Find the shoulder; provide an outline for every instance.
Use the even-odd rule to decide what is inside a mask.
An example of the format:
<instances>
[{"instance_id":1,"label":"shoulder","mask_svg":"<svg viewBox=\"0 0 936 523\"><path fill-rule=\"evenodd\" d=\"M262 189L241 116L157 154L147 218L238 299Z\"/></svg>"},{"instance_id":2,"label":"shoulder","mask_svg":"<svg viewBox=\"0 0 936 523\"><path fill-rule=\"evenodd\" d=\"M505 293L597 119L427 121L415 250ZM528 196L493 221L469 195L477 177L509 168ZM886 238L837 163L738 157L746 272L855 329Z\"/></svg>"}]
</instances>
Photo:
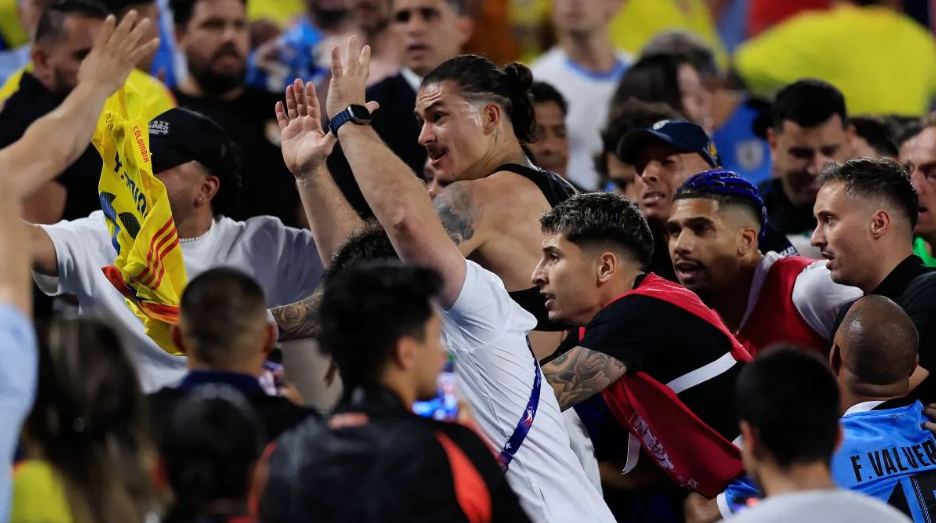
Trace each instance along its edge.
<instances>
[{"instance_id":1,"label":"shoulder","mask_svg":"<svg viewBox=\"0 0 936 523\"><path fill-rule=\"evenodd\" d=\"M554 47L545 53L531 65L531 69L536 76L553 73L557 72L564 67L567 54L558 47Z\"/></svg>"}]
</instances>

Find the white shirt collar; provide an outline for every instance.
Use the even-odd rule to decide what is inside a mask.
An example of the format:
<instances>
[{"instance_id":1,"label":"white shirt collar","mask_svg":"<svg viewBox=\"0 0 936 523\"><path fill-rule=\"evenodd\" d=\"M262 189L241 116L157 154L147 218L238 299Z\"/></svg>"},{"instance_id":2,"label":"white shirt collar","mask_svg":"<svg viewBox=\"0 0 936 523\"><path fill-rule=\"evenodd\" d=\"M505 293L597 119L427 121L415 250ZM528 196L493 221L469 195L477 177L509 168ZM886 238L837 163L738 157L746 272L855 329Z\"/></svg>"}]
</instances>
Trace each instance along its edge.
<instances>
[{"instance_id":1,"label":"white shirt collar","mask_svg":"<svg viewBox=\"0 0 936 523\"><path fill-rule=\"evenodd\" d=\"M874 409L880 405L884 403L884 401L867 401L854 405L848 409L846 411L843 417L852 414L866 412L870 411Z\"/></svg>"},{"instance_id":2,"label":"white shirt collar","mask_svg":"<svg viewBox=\"0 0 936 523\"><path fill-rule=\"evenodd\" d=\"M422 78L418 76L415 72L408 68L402 68L400 73L404 79L410 86L414 91L418 91L420 84L421 86Z\"/></svg>"}]
</instances>

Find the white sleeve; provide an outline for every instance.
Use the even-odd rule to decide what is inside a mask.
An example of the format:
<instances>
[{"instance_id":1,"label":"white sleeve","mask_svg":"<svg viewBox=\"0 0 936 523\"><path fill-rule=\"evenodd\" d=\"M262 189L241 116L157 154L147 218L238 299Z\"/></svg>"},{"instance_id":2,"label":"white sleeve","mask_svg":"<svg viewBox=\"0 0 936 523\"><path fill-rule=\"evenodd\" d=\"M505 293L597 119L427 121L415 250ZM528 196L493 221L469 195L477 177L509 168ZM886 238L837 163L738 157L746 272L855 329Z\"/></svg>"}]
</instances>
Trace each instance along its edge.
<instances>
[{"instance_id":1,"label":"white sleeve","mask_svg":"<svg viewBox=\"0 0 936 523\"><path fill-rule=\"evenodd\" d=\"M827 340L831 339L834 333L835 323L836 318L842 306L861 297L864 293L858 288L836 284L832 281L830 272L826 267L826 261L822 260L808 265L798 276L795 282L792 297L793 304L807 324Z\"/></svg>"},{"instance_id":2,"label":"white sleeve","mask_svg":"<svg viewBox=\"0 0 936 523\"><path fill-rule=\"evenodd\" d=\"M313 293L320 281L324 271L312 234L307 230L285 226L279 219L268 217L260 217L247 220L253 257L256 262L265 264L267 268L254 266L256 272L275 271L269 280L272 284L267 290L269 303L273 306L285 305L307 298Z\"/></svg>"},{"instance_id":3,"label":"white sleeve","mask_svg":"<svg viewBox=\"0 0 936 523\"><path fill-rule=\"evenodd\" d=\"M61 221L53 225L39 225L50 237L55 250L59 277L46 276L34 272L33 277L39 288L48 295L72 294L81 295L81 288L88 288L93 280L100 272L103 267L113 263L117 256L117 252L110 244L109 232L102 213L96 212L87 217L69 221Z\"/></svg>"},{"instance_id":4,"label":"white sleeve","mask_svg":"<svg viewBox=\"0 0 936 523\"><path fill-rule=\"evenodd\" d=\"M512 330L523 330L525 335L536 326L536 319L517 304L508 294L501 279L493 273L481 267L475 262L467 260L465 280L458 298L455 303L448 311L444 311L445 320L454 325L461 334L465 346L457 348L468 351L489 345Z\"/></svg>"}]
</instances>

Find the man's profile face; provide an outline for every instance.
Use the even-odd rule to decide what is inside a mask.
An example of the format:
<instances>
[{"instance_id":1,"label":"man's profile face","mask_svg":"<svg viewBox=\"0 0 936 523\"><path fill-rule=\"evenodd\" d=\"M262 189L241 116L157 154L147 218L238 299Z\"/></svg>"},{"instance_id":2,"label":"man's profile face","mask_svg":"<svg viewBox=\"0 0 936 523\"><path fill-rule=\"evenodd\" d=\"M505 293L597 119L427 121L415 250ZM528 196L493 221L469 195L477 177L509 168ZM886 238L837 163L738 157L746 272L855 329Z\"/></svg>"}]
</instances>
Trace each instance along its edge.
<instances>
[{"instance_id":1,"label":"man's profile face","mask_svg":"<svg viewBox=\"0 0 936 523\"><path fill-rule=\"evenodd\" d=\"M420 88L416 96L415 115L421 127L417 142L426 148L428 155L428 165L432 170L439 185L443 187L460 180L488 154L492 146L494 135L485 130L481 116L482 110L479 104L465 99L457 85L450 80L439 83L431 83Z\"/></svg>"},{"instance_id":2,"label":"man's profile face","mask_svg":"<svg viewBox=\"0 0 936 523\"><path fill-rule=\"evenodd\" d=\"M444 62L461 54L462 48L470 36L472 30L470 17L459 15L446 0L393 0L392 11L393 28L400 33L404 42L404 65L422 77Z\"/></svg>"},{"instance_id":3,"label":"man's profile face","mask_svg":"<svg viewBox=\"0 0 936 523\"><path fill-rule=\"evenodd\" d=\"M73 90L77 84L77 76L81 63L91 50L98 32L104 21L75 15L67 15L63 21L63 36L38 43L32 52L34 67L34 73L47 89L58 95L64 96Z\"/></svg>"},{"instance_id":4,"label":"man's profile face","mask_svg":"<svg viewBox=\"0 0 936 523\"><path fill-rule=\"evenodd\" d=\"M721 213L719 202L706 198L690 198L675 201L672 214L667 223L667 230L669 237L669 251L676 275L682 285L701 296L707 292L716 292L731 284L737 277L741 254L739 246L743 223L737 222L741 212L730 208Z\"/></svg>"},{"instance_id":5,"label":"man's profile face","mask_svg":"<svg viewBox=\"0 0 936 523\"><path fill-rule=\"evenodd\" d=\"M928 127L915 137L907 141L907 160L905 165L911 176L911 180L918 193L919 199L919 217L914 233L931 241L936 238L936 127Z\"/></svg>"},{"instance_id":6,"label":"man's profile face","mask_svg":"<svg viewBox=\"0 0 936 523\"><path fill-rule=\"evenodd\" d=\"M527 145L535 158L537 165L565 177L569 158L569 142L565 120L565 115L558 103L551 101L547 102L534 104L534 108L537 127L537 140Z\"/></svg>"},{"instance_id":7,"label":"man's profile face","mask_svg":"<svg viewBox=\"0 0 936 523\"><path fill-rule=\"evenodd\" d=\"M579 326L585 326L604 305L597 296L597 261L588 248L583 249L568 240L561 234L547 234L542 243L542 255L532 275L533 282L547 300L545 305L550 321L564 322Z\"/></svg>"},{"instance_id":8,"label":"man's profile face","mask_svg":"<svg viewBox=\"0 0 936 523\"><path fill-rule=\"evenodd\" d=\"M876 255L870 229L871 213L868 206L861 201L848 196L845 184L841 182L830 182L823 186L818 193L814 208L814 214L817 220L817 226L811 238L811 245L818 248L825 259L833 281L840 284L861 287L869 268L873 266Z\"/></svg>"},{"instance_id":9,"label":"man's profile face","mask_svg":"<svg viewBox=\"0 0 936 523\"><path fill-rule=\"evenodd\" d=\"M351 0L351 11L357 22L366 33L373 34L387 26L390 21L390 6L391 0Z\"/></svg>"},{"instance_id":10,"label":"man's profile face","mask_svg":"<svg viewBox=\"0 0 936 523\"><path fill-rule=\"evenodd\" d=\"M669 218L672 210L673 198L679 187L694 175L711 168L699 153L687 153L661 141L654 141L641 151L637 158L635 168L640 177L643 186L637 202L642 213L648 221L660 224L665 223Z\"/></svg>"},{"instance_id":11,"label":"man's profile face","mask_svg":"<svg viewBox=\"0 0 936 523\"><path fill-rule=\"evenodd\" d=\"M193 214L200 197L202 200L201 204L210 205L210 200L216 192L217 188L211 189L210 185L205 185L208 178L207 172L203 166L197 162L191 161L155 174L156 178L160 180L165 186L173 217L178 223ZM218 178L212 176L215 184Z\"/></svg>"},{"instance_id":12,"label":"man's profile face","mask_svg":"<svg viewBox=\"0 0 936 523\"><path fill-rule=\"evenodd\" d=\"M249 35L244 2L240 0L198 0L195 4L191 19L184 28L177 28L176 38L186 57L189 71L202 89L210 94L221 94L243 86L246 80L246 63L249 50Z\"/></svg>"},{"instance_id":13,"label":"man's profile face","mask_svg":"<svg viewBox=\"0 0 936 523\"><path fill-rule=\"evenodd\" d=\"M816 180L823 166L829 162L841 163L851 158L850 141L850 131L846 129L840 116L835 114L822 124L811 128L804 128L789 120L783 121L781 130L769 129L768 136L774 168L780 173L785 193L795 206L808 206L814 204L819 187Z\"/></svg>"},{"instance_id":14,"label":"man's profile face","mask_svg":"<svg viewBox=\"0 0 936 523\"><path fill-rule=\"evenodd\" d=\"M624 163L612 152L604 153L608 177L608 180L612 183L614 192L623 196L635 203L639 202L640 196L644 186L642 181L637 174L634 166Z\"/></svg>"}]
</instances>

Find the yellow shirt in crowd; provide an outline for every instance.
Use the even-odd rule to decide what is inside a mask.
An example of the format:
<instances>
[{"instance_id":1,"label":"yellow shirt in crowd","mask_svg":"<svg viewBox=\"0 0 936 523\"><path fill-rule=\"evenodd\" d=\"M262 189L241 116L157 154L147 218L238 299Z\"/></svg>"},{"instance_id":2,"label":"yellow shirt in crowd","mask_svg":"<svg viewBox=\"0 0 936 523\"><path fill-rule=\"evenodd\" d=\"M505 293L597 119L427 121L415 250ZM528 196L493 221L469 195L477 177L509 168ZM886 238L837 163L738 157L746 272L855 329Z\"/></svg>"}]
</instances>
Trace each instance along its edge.
<instances>
[{"instance_id":1,"label":"yellow shirt in crowd","mask_svg":"<svg viewBox=\"0 0 936 523\"><path fill-rule=\"evenodd\" d=\"M146 97L146 112L149 120L166 111L177 106L177 102L169 89L159 80L140 70L134 68L127 81ZM19 90L20 80L24 72L33 70L31 63L24 68L10 76L4 85L0 89L0 107L15 93Z\"/></svg>"},{"instance_id":2,"label":"yellow shirt in crowd","mask_svg":"<svg viewBox=\"0 0 936 523\"><path fill-rule=\"evenodd\" d=\"M247 3L247 13L248 19L252 21L264 19L270 20L276 23L281 27L287 27L296 18L302 15L306 11L306 6L303 0L252 0Z\"/></svg>"},{"instance_id":3,"label":"yellow shirt in crowd","mask_svg":"<svg viewBox=\"0 0 936 523\"><path fill-rule=\"evenodd\" d=\"M10 516L10 523L74 523L63 482L58 472L48 463L38 460L27 460L16 465L13 478L12 506Z\"/></svg>"},{"instance_id":4,"label":"yellow shirt in crowd","mask_svg":"<svg viewBox=\"0 0 936 523\"><path fill-rule=\"evenodd\" d=\"M28 43L29 39L24 28L20 25L17 6L17 0L0 0L0 34L8 49L12 49L21 45Z\"/></svg>"},{"instance_id":5,"label":"yellow shirt in crowd","mask_svg":"<svg viewBox=\"0 0 936 523\"><path fill-rule=\"evenodd\" d=\"M843 5L832 10L812 12L797 16L769 30L738 48L735 55L735 68L752 92L769 97L785 85L802 78L817 78L827 81L844 93L849 113L874 115L897 114L912 116L925 114L936 91L936 44L931 33L908 17L885 7L858 7Z\"/></svg>"}]
</instances>

